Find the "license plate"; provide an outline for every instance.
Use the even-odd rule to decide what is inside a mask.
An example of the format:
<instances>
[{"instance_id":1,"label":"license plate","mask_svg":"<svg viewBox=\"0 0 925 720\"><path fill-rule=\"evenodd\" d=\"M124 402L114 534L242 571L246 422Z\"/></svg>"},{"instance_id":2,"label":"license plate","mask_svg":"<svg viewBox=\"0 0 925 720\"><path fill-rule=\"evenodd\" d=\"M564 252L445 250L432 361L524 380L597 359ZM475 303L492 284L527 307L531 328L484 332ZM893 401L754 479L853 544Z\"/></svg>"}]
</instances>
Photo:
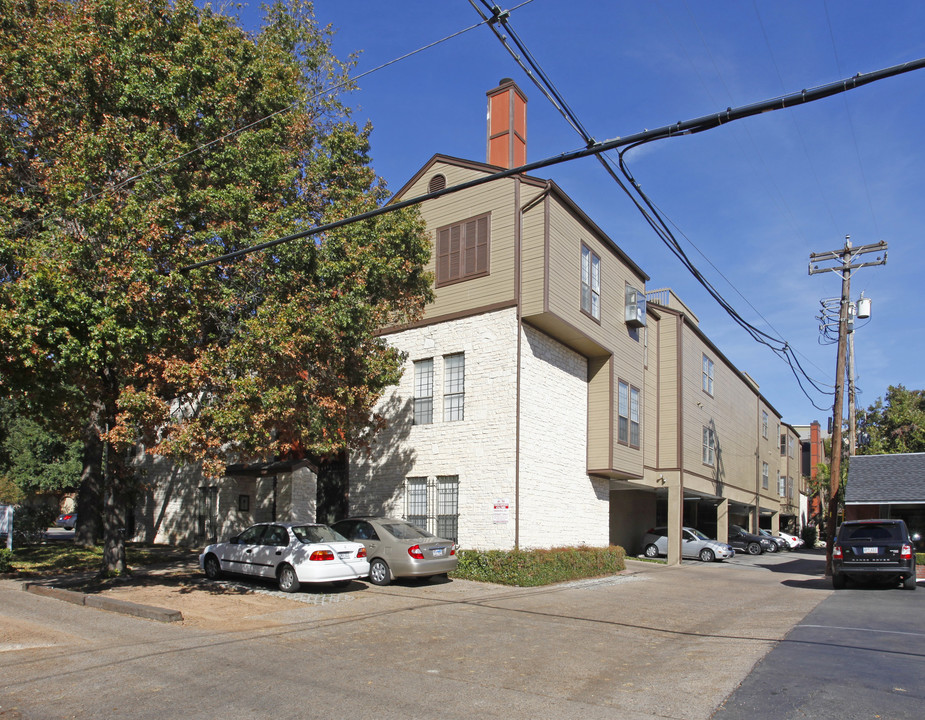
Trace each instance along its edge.
<instances>
[{"instance_id":1,"label":"license plate","mask_svg":"<svg viewBox=\"0 0 925 720\"><path fill-rule=\"evenodd\" d=\"M341 559L348 559L352 557L352 553L349 551L340 551L342 552L338 552L338 557Z\"/></svg>"},{"instance_id":2,"label":"license plate","mask_svg":"<svg viewBox=\"0 0 925 720\"><path fill-rule=\"evenodd\" d=\"M877 547L864 547L863 550L863 554L878 554L879 552L879 548Z\"/></svg>"},{"instance_id":3,"label":"license plate","mask_svg":"<svg viewBox=\"0 0 925 720\"><path fill-rule=\"evenodd\" d=\"M445 555L446 549L447 548L435 548L433 551L433 555L436 557L441 557Z\"/></svg>"}]
</instances>

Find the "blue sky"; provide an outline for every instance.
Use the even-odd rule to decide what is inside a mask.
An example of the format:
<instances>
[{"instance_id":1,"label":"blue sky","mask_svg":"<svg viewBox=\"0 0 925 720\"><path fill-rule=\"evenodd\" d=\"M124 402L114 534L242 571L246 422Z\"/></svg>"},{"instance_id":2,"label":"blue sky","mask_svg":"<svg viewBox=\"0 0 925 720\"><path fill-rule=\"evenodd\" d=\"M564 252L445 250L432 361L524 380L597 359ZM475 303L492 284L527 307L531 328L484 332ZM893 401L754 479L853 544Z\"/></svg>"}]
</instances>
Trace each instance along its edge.
<instances>
[{"instance_id":1,"label":"blue sky","mask_svg":"<svg viewBox=\"0 0 925 720\"><path fill-rule=\"evenodd\" d=\"M887 265L858 270L852 278L852 299L863 293L872 300L872 318L854 334L860 406L869 406L893 384L922 390L925 334L919 311L925 304L925 201L925 152L920 136L925 108L925 70L919 70L807 105L746 119L700 134L652 143L626 157L638 182L672 224L687 253L741 315L764 331L787 341L812 379L831 389L835 373L835 346L819 344L820 299L840 295L839 275L808 275L809 254L842 248L846 234L859 246L886 240L889 246ZM749 0L610 2L590 0L535 0L511 12L510 24L596 140L614 138L748 104L925 57L925 3L917 1ZM485 161L486 91L511 76L528 95L528 162L578 148L584 143L522 72L488 27L483 25L359 80L360 89L345 98L359 122L372 121L372 165L395 191L435 153ZM685 270L592 157L535 172L555 180L650 277L649 289L671 287L699 317L702 329L736 366L750 374L787 423L800 424L831 415L832 396L802 393L788 366L738 327ZM340 57L362 50L355 72L360 74L478 23L480 18L467 0L320 0L314 9L319 22L336 28L335 51ZM255 3L238 11L244 27L257 28L261 12Z\"/></svg>"}]
</instances>

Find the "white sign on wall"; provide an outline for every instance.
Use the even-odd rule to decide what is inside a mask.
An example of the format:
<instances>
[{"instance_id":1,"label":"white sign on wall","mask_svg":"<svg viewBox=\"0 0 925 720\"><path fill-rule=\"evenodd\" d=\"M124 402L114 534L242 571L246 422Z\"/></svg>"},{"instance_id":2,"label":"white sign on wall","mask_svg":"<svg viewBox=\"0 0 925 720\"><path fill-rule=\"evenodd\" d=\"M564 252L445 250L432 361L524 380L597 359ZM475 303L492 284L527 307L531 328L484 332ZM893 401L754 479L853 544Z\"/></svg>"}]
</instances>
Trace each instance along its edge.
<instances>
[{"instance_id":1,"label":"white sign on wall","mask_svg":"<svg viewBox=\"0 0 925 720\"><path fill-rule=\"evenodd\" d=\"M505 523L509 522L510 512L510 502L506 499L496 499L493 506L494 516L494 523Z\"/></svg>"}]
</instances>

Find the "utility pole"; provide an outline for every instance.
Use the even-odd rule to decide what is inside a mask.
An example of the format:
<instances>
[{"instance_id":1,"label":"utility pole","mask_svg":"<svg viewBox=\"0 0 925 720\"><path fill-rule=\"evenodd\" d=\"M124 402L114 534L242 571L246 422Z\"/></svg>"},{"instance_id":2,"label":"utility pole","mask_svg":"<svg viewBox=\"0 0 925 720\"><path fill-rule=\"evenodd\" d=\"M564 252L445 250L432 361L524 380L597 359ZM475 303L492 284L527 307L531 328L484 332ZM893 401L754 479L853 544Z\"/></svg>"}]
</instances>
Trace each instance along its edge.
<instances>
[{"instance_id":1,"label":"utility pole","mask_svg":"<svg viewBox=\"0 0 925 720\"><path fill-rule=\"evenodd\" d=\"M826 576L832 576L832 557L838 510L838 494L841 477L843 406L844 383L846 375L846 352L850 298L850 282L852 271L859 268L885 264L887 245L885 241L853 248L849 236L845 237L844 249L810 254L809 275L825 272L835 272L841 275L842 280L836 365L835 395L833 413L832 455L830 470L830 490L828 502L828 515L826 529ZM872 262L856 262L857 258L863 254L880 251L884 254ZM838 265L827 267L820 267L816 262L837 261Z\"/></svg>"}]
</instances>

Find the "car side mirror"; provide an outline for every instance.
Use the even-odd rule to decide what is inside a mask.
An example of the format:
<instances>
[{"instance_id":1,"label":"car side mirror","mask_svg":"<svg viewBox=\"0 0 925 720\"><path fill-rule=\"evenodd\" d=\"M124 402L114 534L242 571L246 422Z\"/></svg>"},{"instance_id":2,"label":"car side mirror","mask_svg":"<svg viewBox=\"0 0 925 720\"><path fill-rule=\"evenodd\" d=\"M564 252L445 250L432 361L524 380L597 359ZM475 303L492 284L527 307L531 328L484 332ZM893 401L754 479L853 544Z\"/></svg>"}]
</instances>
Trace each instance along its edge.
<instances>
[{"instance_id":1,"label":"car side mirror","mask_svg":"<svg viewBox=\"0 0 925 720\"><path fill-rule=\"evenodd\" d=\"M228 541L229 544L239 544L240 542L239 536L233 536L235 537L231 537Z\"/></svg>"}]
</instances>

